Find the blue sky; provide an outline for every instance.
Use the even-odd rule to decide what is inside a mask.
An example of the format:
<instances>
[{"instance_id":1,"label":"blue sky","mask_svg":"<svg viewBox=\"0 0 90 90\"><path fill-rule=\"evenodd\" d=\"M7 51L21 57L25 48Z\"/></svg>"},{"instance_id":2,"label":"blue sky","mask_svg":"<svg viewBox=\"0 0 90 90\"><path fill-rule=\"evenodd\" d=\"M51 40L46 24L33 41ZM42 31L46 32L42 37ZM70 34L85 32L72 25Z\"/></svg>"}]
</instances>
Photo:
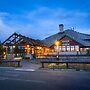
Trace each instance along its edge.
<instances>
[{"instance_id":1,"label":"blue sky","mask_svg":"<svg viewBox=\"0 0 90 90\"><path fill-rule=\"evenodd\" d=\"M58 32L59 32L58 25L62 23L64 24L65 29L71 29L69 28L74 27L76 31L84 33L90 34L90 24L89 26L90 20L90 0L0 0L0 40L3 41L7 38L12 34L15 32L16 32L23 35L36 39L43 39Z\"/></svg>"}]
</instances>

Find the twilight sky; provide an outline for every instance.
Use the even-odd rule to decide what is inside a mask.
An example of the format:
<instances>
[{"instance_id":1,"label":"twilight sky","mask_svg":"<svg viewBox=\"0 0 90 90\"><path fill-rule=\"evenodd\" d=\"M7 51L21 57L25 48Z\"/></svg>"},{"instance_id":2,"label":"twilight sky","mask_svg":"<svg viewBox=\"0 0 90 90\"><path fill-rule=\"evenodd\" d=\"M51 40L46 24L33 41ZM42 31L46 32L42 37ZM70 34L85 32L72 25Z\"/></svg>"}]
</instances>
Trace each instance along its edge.
<instances>
[{"instance_id":1,"label":"twilight sky","mask_svg":"<svg viewBox=\"0 0 90 90\"><path fill-rule=\"evenodd\" d=\"M64 24L65 29L71 29L69 28L74 27L76 31L84 33L90 34L90 0L0 0L0 40L3 41L7 38L12 34L15 32L16 32L23 35L36 39L43 39L58 32L59 32L58 25L62 23Z\"/></svg>"}]
</instances>

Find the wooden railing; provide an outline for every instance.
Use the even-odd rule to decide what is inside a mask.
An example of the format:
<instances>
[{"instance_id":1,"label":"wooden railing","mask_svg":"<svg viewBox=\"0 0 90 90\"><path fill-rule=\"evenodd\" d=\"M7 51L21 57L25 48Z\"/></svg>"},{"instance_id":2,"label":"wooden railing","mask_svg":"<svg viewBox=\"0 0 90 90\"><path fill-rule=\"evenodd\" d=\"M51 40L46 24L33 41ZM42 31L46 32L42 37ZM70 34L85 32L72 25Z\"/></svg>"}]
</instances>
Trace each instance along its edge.
<instances>
[{"instance_id":1,"label":"wooden railing","mask_svg":"<svg viewBox=\"0 0 90 90\"><path fill-rule=\"evenodd\" d=\"M70 61L62 61L58 60L60 61L54 60L47 60L49 61L43 60L45 61L40 61L42 64L42 68L44 68L44 64L47 63L52 63L61 64L65 63L66 64L66 68L68 68L68 64L90 64L90 61L76 61L70 60L72 61L68 60Z\"/></svg>"},{"instance_id":2,"label":"wooden railing","mask_svg":"<svg viewBox=\"0 0 90 90\"><path fill-rule=\"evenodd\" d=\"M20 67L20 64L21 60L0 60L0 62L1 64L6 63L17 63L17 66Z\"/></svg>"},{"instance_id":3,"label":"wooden railing","mask_svg":"<svg viewBox=\"0 0 90 90\"><path fill-rule=\"evenodd\" d=\"M59 55L59 60L80 60L84 59L85 61L85 59L90 60L90 55ZM38 55L36 58L38 59L45 60L56 60L56 55Z\"/></svg>"}]
</instances>

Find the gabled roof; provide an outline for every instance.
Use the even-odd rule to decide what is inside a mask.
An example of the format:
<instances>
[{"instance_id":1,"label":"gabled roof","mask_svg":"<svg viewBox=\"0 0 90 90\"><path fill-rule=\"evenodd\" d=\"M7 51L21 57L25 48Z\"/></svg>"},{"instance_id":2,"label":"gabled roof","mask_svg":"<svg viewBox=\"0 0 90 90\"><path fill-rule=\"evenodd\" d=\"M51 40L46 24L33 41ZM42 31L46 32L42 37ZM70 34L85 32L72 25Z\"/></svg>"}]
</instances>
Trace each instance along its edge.
<instances>
[{"instance_id":1,"label":"gabled roof","mask_svg":"<svg viewBox=\"0 0 90 90\"><path fill-rule=\"evenodd\" d=\"M9 46L16 45L21 46L25 45L38 46L45 46L45 44L43 44L40 40L36 40L22 35L21 34L17 34L16 32L14 33L2 43L2 45L6 46L4 45Z\"/></svg>"},{"instance_id":2,"label":"gabled roof","mask_svg":"<svg viewBox=\"0 0 90 90\"><path fill-rule=\"evenodd\" d=\"M90 35L89 34L85 34L74 31L74 30L69 29L67 30L66 30L62 32L57 33L49 37L48 37L43 40L42 41L42 42L50 47L51 46L52 46L57 39L60 39L66 35L67 36L71 38L79 43L84 46L90 46Z\"/></svg>"}]
</instances>

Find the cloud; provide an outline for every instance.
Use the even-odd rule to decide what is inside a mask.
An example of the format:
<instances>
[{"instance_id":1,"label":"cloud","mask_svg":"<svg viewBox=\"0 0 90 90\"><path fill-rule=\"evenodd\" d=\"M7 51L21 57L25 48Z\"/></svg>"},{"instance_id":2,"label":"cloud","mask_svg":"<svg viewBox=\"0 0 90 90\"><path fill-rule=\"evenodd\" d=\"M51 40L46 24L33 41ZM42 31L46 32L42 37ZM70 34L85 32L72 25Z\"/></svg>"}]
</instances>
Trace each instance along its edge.
<instances>
[{"instance_id":1,"label":"cloud","mask_svg":"<svg viewBox=\"0 0 90 90\"><path fill-rule=\"evenodd\" d=\"M29 25L30 24L31 27L32 25L31 29L34 30L40 37L40 33L42 37L46 36L51 35L59 31L58 29L58 25L61 23L63 23L66 27L65 29L73 27L71 26L75 27L77 29L81 27L81 28L85 28L85 24L87 24L86 20L87 20L90 15L88 14L90 13L78 11L70 11L62 8L50 9L52 8L42 7L40 8L39 8L31 12L26 12L25 14L25 18L29 20L30 21L32 22L30 23L29 22L28 27ZM38 32L39 30L39 34Z\"/></svg>"},{"instance_id":2,"label":"cloud","mask_svg":"<svg viewBox=\"0 0 90 90\"><path fill-rule=\"evenodd\" d=\"M7 26L1 19L0 22L0 35L1 41L2 41L8 37L6 36L12 35L10 34L14 32L13 28L10 27L12 26Z\"/></svg>"},{"instance_id":3,"label":"cloud","mask_svg":"<svg viewBox=\"0 0 90 90\"><path fill-rule=\"evenodd\" d=\"M58 32L59 32L58 26L61 22L62 23L65 25L65 29L67 29L73 26L76 29L82 31L78 28L82 27L80 28L85 28L87 23L88 22L86 22L89 16L90 16L89 13L85 12L77 11L71 11L61 8L57 8L53 9L46 7L40 7L36 9L31 11L23 11L22 13L16 14L11 14L6 12L6 13L1 12L0 15L0 35L1 33L0 37L4 39L5 38L7 37L14 32L18 32L19 33L27 36L30 37L37 39L43 39L48 36L52 35ZM89 28L88 29L89 31Z\"/></svg>"}]
</instances>

